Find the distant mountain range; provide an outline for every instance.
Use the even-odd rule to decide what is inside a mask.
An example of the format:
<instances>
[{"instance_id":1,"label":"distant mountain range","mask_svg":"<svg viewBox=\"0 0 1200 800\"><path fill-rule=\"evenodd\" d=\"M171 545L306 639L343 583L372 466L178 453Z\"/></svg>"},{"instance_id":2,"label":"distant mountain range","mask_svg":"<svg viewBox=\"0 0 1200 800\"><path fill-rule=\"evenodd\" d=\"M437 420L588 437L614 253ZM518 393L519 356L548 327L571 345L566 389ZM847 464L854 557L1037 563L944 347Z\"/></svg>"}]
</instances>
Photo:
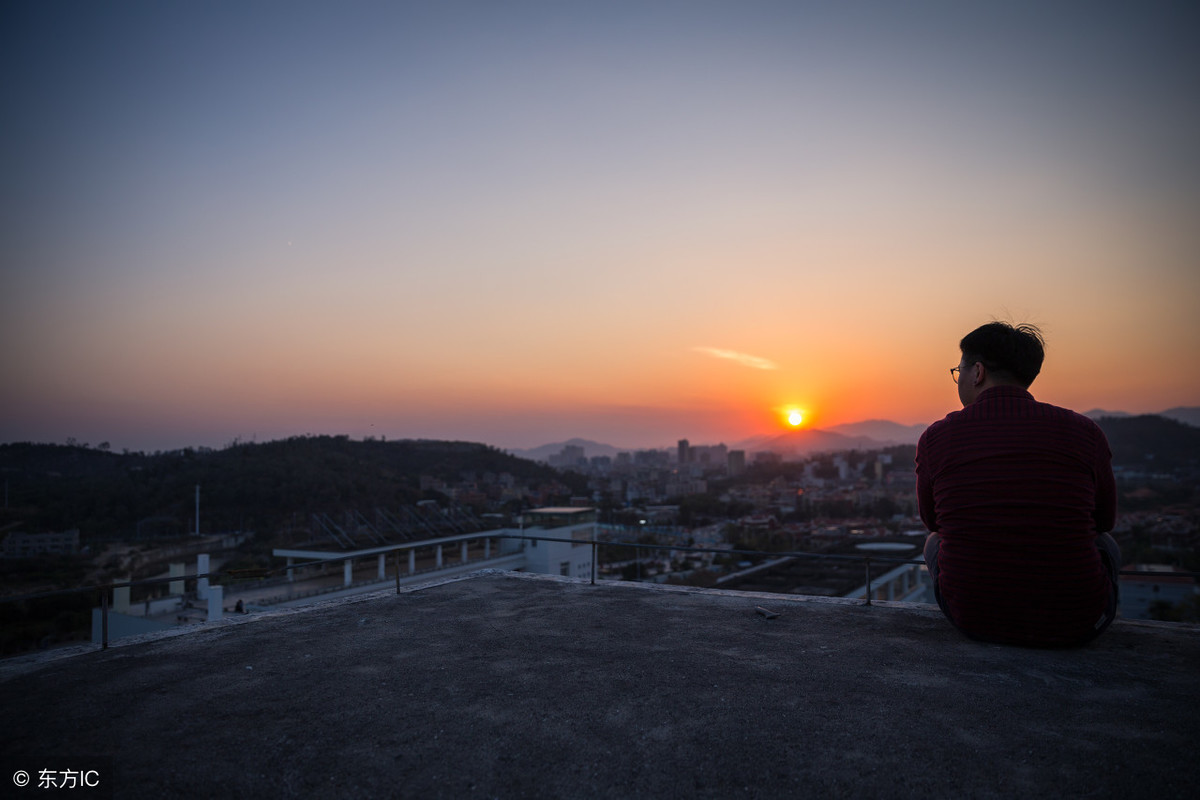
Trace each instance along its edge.
<instances>
[{"instance_id":1,"label":"distant mountain range","mask_svg":"<svg viewBox=\"0 0 1200 800\"><path fill-rule=\"evenodd\" d=\"M827 429L803 429L785 432L775 436L760 436L729 444L730 450L744 450L749 454L766 451L775 452L787 457L794 457L816 452L832 452L850 450L870 450L899 445L916 444L927 424L906 425L886 420L868 420L834 426ZM546 462L569 445L582 447L586 458L605 456L613 457L619 452L633 452L636 448L620 448L586 439L574 438L563 442L557 442L526 450L508 450L512 455L536 461ZM1093 419L1128 419L1146 416L1157 416L1200 428L1200 407L1176 407L1153 415L1136 415L1125 412L1094 409L1084 414Z\"/></svg>"},{"instance_id":2,"label":"distant mountain range","mask_svg":"<svg viewBox=\"0 0 1200 800\"><path fill-rule=\"evenodd\" d=\"M638 449L644 450L649 448L620 448L586 439L578 438L573 438L562 442L551 443L530 449L506 449L507 453L518 457L536 461L548 462L551 456L558 456L566 446L579 446L583 448L585 457L589 458L603 456L613 457L620 452L633 452Z\"/></svg>"},{"instance_id":3,"label":"distant mountain range","mask_svg":"<svg viewBox=\"0 0 1200 800\"><path fill-rule=\"evenodd\" d=\"M788 431L776 436L755 437L735 444L730 448L744 450L749 454L766 451L778 453L786 458L798 456L814 452L831 452L851 450L868 450L907 444L915 444L927 426L923 424L910 426L883 420L873 420L831 427L827 429L801 429Z\"/></svg>"},{"instance_id":4,"label":"distant mountain range","mask_svg":"<svg viewBox=\"0 0 1200 800\"><path fill-rule=\"evenodd\" d=\"M1175 407L1153 415L1175 420L1196 427L1200 427L1200 407ZM1100 409L1093 409L1084 415L1096 420L1107 417L1112 418L1125 418L1145 415L1135 415L1120 411L1111 411Z\"/></svg>"}]
</instances>

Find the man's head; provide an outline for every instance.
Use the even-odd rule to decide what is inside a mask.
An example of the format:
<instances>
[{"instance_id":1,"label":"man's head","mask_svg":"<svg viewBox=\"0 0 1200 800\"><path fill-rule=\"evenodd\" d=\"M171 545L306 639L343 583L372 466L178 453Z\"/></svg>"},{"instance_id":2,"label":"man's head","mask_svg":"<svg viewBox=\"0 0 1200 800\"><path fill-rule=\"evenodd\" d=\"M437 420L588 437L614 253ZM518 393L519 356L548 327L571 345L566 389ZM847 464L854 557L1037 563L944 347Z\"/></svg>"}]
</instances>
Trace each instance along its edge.
<instances>
[{"instance_id":1,"label":"man's head","mask_svg":"<svg viewBox=\"0 0 1200 800\"><path fill-rule=\"evenodd\" d=\"M1044 341L1040 331L1036 326L1024 324L1015 326L1002 322L992 322L977 328L962 339L960 343L962 358L959 365L958 392L964 407L973 402L984 389L1002 385L1015 385L1026 390L1039 373L1044 359Z\"/></svg>"}]
</instances>

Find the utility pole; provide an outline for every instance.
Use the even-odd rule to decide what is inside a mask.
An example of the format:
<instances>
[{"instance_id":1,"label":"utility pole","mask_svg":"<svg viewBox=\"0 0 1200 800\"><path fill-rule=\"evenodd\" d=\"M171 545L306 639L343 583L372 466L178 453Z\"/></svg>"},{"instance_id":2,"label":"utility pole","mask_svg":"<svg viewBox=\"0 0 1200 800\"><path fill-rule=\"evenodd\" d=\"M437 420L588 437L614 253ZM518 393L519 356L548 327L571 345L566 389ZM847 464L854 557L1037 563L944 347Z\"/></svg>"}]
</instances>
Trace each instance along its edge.
<instances>
[{"instance_id":1,"label":"utility pole","mask_svg":"<svg viewBox=\"0 0 1200 800\"><path fill-rule=\"evenodd\" d=\"M198 483L195 487L195 534L198 538L200 535L200 486Z\"/></svg>"}]
</instances>

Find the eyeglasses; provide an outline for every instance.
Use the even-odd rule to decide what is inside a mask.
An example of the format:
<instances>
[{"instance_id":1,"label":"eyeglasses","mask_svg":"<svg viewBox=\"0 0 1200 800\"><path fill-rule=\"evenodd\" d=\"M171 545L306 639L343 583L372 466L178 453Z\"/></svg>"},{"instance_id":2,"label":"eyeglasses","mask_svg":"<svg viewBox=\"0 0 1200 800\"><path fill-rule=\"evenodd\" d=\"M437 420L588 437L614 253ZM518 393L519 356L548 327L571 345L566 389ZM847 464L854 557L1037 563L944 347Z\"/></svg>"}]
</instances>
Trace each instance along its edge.
<instances>
[{"instance_id":1,"label":"eyeglasses","mask_svg":"<svg viewBox=\"0 0 1200 800\"><path fill-rule=\"evenodd\" d=\"M957 367L950 368L950 372L952 380L955 384L958 384L962 369L956 366ZM972 365L977 364L981 364L988 370L996 371L1000 369L1000 367L981 360L972 361Z\"/></svg>"}]
</instances>

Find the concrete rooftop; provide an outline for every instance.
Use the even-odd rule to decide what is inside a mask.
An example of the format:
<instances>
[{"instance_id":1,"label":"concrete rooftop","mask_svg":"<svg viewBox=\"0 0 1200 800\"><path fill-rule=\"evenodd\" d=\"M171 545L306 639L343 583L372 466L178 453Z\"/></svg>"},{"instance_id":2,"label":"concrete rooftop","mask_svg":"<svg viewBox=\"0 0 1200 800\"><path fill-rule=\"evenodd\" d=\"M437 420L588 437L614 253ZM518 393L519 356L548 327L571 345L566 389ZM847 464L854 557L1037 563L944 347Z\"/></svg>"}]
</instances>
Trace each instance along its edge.
<instances>
[{"instance_id":1,"label":"concrete rooftop","mask_svg":"<svg viewBox=\"0 0 1200 800\"><path fill-rule=\"evenodd\" d=\"M1118 620L1098 642L1077 651L1040 651L975 643L955 632L934 607L711 591L486 572L461 578L119 641L106 651L90 647L0 662L5 788L13 768L36 771L97 756L108 757L116 797L666 797L1027 797L1031 796L1192 797L1199 782L1200 628ZM758 605L780 614L774 619L755 612Z\"/></svg>"}]
</instances>

